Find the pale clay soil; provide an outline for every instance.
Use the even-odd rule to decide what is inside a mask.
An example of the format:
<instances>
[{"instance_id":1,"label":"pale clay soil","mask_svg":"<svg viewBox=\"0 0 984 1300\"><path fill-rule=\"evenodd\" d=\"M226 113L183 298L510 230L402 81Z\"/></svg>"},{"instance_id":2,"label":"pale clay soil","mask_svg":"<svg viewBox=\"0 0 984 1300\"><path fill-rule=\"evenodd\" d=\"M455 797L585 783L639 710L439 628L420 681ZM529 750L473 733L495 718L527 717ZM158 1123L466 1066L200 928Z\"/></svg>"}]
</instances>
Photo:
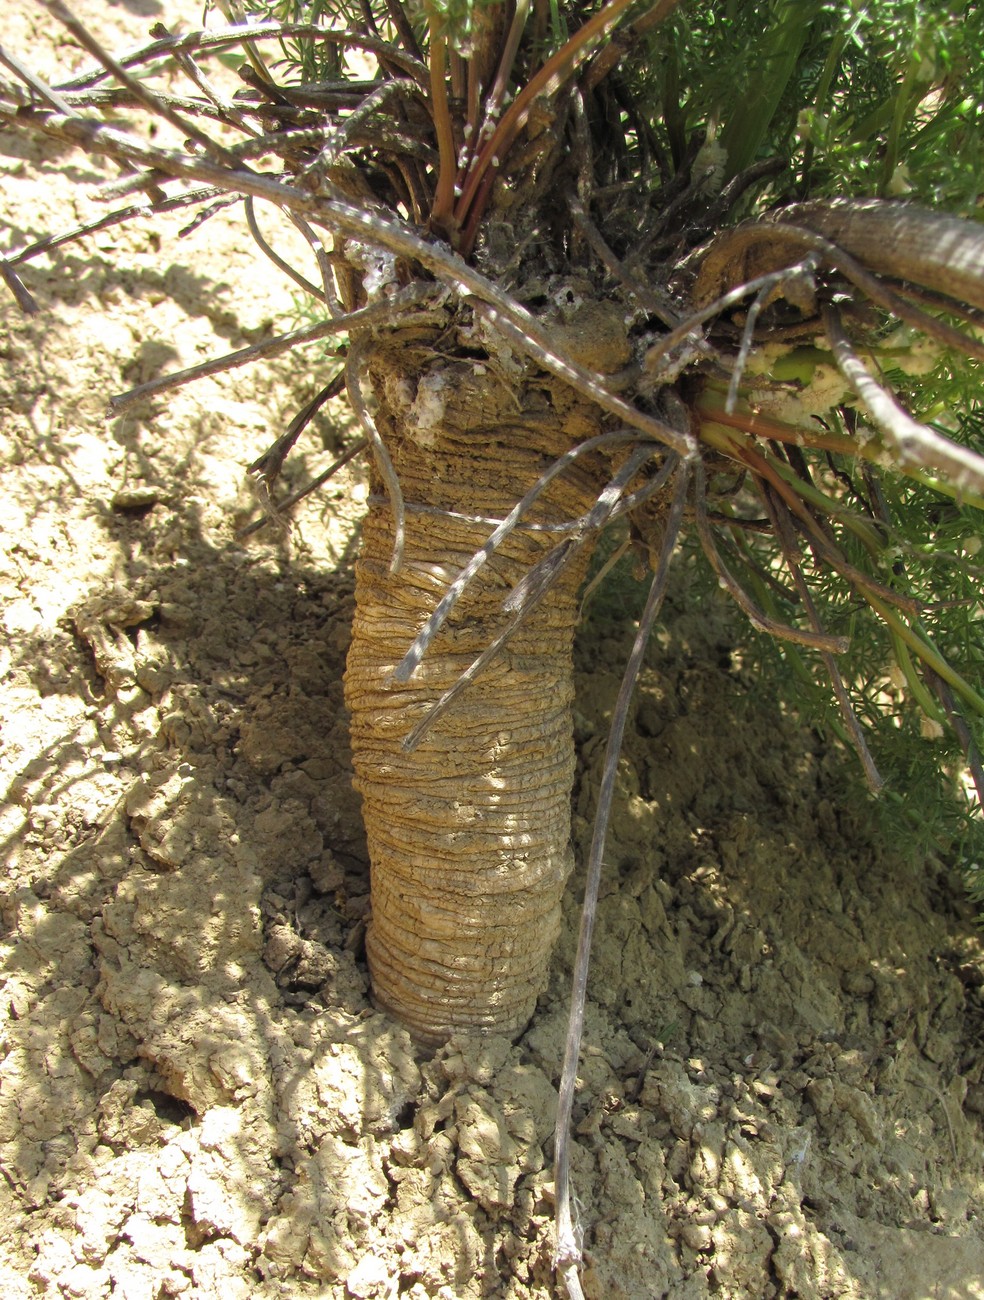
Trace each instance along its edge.
<instances>
[{"instance_id":1,"label":"pale clay soil","mask_svg":"<svg viewBox=\"0 0 984 1300\"><path fill-rule=\"evenodd\" d=\"M112 392L291 326L292 295L230 214L183 240L180 217L109 232L34 263L23 276L46 310L27 320L6 296L0 311L2 682L2 1075L0 1079L0 1296L20 1297L339 1297L551 1297L553 1118L580 890L575 876L549 987L520 1041L458 1039L435 1053L422 1051L370 1001L363 949L368 897L367 855L350 778L342 684L365 475L358 466L302 505L291 534L235 538L254 506L244 470L321 384L328 364L316 352L204 382L113 423L103 417ZM743 629L721 602L691 600L682 574L636 704L623 764L592 970L573 1160L593 1297L963 1300L984 1295L982 946L952 862L906 861L879 839L865 805L842 799L844 757L751 694L739 665ZM94 209L81 190L110 174L74 152L39 154L9 135L0 143L2 247L73 224ZM576 849L585 857L608 719L632 631L626 621L595 612L578 643ZM49 76L73 57L27 0L7 0L3 41ZM90 0L80 10L118 49L136 43L159 12L154 0L105 7ZM340 414L306 436L286 472L291 488L323 468L347 433Z\"/></svg>"}]
</instances>

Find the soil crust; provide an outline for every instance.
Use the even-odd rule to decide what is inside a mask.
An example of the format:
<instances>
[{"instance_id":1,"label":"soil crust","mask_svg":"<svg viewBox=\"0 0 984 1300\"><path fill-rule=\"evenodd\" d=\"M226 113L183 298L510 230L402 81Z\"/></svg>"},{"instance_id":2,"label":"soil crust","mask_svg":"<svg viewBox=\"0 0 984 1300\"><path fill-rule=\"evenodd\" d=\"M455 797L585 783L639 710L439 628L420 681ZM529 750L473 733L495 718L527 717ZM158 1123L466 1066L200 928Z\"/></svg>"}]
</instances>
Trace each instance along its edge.
<instances>
[{"instance_id":1,"label":"soil crust","mask_svg":"<svg viewBox=\"0 0 984 1300\"><path fill-rule=\"evenodd\" d=\"M5 1297L355 1297L552 1297L552 1128L581 886L575 872L548 990L522 1038L461 1038L424 1052L370 1002L364 954L369 878L340 687L352 611L352 565L368 480L358 463L300 506L293 529L236 537L256 509L244 471L324 382L330 366L321 351L207 380L111 424L103 416L113 392L292 326L293 295L229 212L179 240L180 217L114 229L28 264L22 277L45 311L28 319L8 299L0 317L2 807L2 1086L0 1090L0 1289ZM845 758L758 696L740 668L742 629L723 600L696 598L684 566L646 669L624 755L591 977L573 1159L591 1298L984 1298L983 949L954 864L902 854L879 834L869 806L843 795ZM2 247L75 224L97 209L80 189L110 177L74 151L37 153L9 134L0 141ZM609 599L583 625L577 650L575 853L586 856L607 725L633 628ZM5 10L5 42L48 75L74 57L33 5L16 0ZM341 409L309 431L285 472L289 489L321 471L349 435ZM96 29L118 49L136 43L160 6L143 1L100 8Z\"/></svg>"}]
</instances>

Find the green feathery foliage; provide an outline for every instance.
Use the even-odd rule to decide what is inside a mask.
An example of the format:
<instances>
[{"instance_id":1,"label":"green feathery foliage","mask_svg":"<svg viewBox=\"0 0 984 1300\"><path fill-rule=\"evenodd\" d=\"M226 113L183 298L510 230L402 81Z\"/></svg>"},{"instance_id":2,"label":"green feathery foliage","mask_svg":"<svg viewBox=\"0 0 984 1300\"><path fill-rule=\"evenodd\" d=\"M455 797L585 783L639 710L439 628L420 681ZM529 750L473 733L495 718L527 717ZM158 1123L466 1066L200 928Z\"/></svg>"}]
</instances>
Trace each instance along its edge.
<instances>
[{"instance_id":1,"label":"green feathery foliage","mask_svg":"<svg viewBox=\"0 0 984 1300\"><path fill-rule=\"evenodd\" d=\"M759 158L777 154L790 160L790 172L777 183L780 193L806 198L854 195L915 198L955 213L974 214L981 191L981 134L984 123L984 10L967 0L777 0L764 4L751 0L705 0L677 7L671 19L652 34L631 64L637 104L651 104L654 127L679 166L694 138L718 140L727 153L722 178L731 177Z\"/></svg>"}]
</instances>

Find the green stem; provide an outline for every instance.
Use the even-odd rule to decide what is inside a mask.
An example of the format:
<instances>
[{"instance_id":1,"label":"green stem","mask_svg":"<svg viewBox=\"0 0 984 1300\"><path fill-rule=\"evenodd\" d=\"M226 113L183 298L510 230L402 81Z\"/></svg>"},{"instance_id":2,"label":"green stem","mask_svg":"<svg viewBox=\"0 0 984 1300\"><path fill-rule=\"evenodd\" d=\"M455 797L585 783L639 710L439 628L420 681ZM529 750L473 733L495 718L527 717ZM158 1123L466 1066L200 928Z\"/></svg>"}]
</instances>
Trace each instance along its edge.
<instances>
[{"instance_id":1,"label":"green stem","mask_svg":"<svg viewBox=\"0 0 984 1300\"><path fill-rule=\"evenodd\" d=\"M901 86L894 99L891 125L888 136L879 187L879 195L884 198L887 194L898 163L901 136L906 120L910 116L914 92L916 63L910 60Z\"/></svg>"},{"instance_id":2,"label":"green stem","mask_svg":"<svg viewBox=\"0 0 984 1300\"><path fill-rule=\"evenodd\" d=\"M906 679L907 685L919 706L927 717L942 724L945 719L945 715L922 682L914 664L908 647L898 634L892 630L891 635L896 661Z\"/></svg>"},{"instance_id":3,"label":"green stem","mask_svg":"<svg viewBox=\"0 0 984 1300\"><path fill-rule=\"evenodd\" d=\"M903 619L870 593L864 593L865 599L891 630L925 663L947 682L978 715L984 717L984 699L948 662L936 649L928 639L921 636Z\"/></svg>"},{"instance_id":4,"label":"green stem","mask_svg":"<svg viewBox=\"0 0 984 1300\"><path fill-rule=\"evenodd\" d=\"M776 9L777 17L761 47L760 64L753 72L752 84L746 93L735 97L732 112L720 134L720 142L727 152L726 179L730 179L746 169L755 159L796 67L811 27L823 6L820 0L781 0Z\"/></svg>"},{"instance_id":5,"label":"green stem","mask_svg":"<svg viewBox=\"0 0 984 1300\"><path fill-rule=\"evenodd\" d=\"M697 410L706 418L701 430L715 446L713 425L728 427L728 433L721 427L717 436L726 438L733 431L833 452L877 466L884 462L885 448L882 438L876 435L864 441L831 430L807 429L750 410L742 404L730 415L725 409L724 385L711 378L707 382L697 402ZM901 475L965 505L984 510L984 496L935 476L916 465L896 462L892 468Z\"/></svg>"},{"instance_id":6,"label":"green stem","mask_svg":"<svg viewBox=\"0 0 984 1300\"><path fill-rule=\"evenodd\" d=\"M827 515L838 520L861 541L872 554L880 551L881 545L877 531L868 521L802 479L789 465L758 446L754 450L754 456L767 464L772 471L794 489L803 500L823 511ZM752 443L735 430L706 423L701 425L701 440L741 463L748 463L748 456L741 453L751 451Z\"/></svg>"},{"instance_id":7,"label":"green stem","mask_svg":"<svg viewBox=\"0 0 984 1300\"><path fill-rule=\"evenodd\" d=\"M663 80L662 95L663 116L674 166L680 168L686 153L686 119L681 101L680 73L675 32L670 31L667 41L667 55Z\"/></svg>"},{"instance_id":8,"label":"green stem","mask_svg":"<svg viewBox=\"0 0 984 1300\"><path fill-rule=\"evenodd\" d=\"M727 385L711 377L706 382L695 407L701 415L717 424L729 427L758 437L774 439L786 443L835 452L852 457L858 454L857 440L845 434L815 426L809 428L793 424L748 408L744 403L739 402L732 413L726 410Z\"/></svg>"},{"instance_id":9,"label":"green stem","mask_svg":"<svg viewBox=\"0 0 984 1300\"><path fill-rule=\"evenodd\" d=\"M847 33L841 31L834 37L818 84L814 102L817 113L822 114L829 95L834 76L840 63L842 53L847 40Z\"/></svg>"},{"instance_id":10,"label":"green stem","mask_svg":"<svg viewBox=\"0 0 984 1300\"><path fill-rule=\"evenodd\" d=\"M824 116L824 109L829 96L834 77L840 64L841 57L847 40L847 32L839 31L832 40L814 99L814 110L818 118ZM810 175L815 149L813 139L806 141L803 154L802 187L804 193L809 193Z\"/></svg>"}]
</instances>

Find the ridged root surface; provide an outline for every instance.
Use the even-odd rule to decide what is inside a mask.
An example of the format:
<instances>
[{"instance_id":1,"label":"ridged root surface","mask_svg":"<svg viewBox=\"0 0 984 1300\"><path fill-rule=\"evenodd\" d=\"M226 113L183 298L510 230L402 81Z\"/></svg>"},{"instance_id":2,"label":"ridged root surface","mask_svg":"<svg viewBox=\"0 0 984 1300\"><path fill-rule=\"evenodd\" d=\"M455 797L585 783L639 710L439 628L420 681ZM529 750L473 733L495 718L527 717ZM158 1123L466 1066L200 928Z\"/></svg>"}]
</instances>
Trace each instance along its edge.
<instances>
[{"instance_id":1,"label":"ridged root surface","mask_svg":"<svg viewBox=\"0 0 984 1300\"><path fill-rule=\"evenodd\" d=\"M570 870L570 797L574 766L571 713L573 631L587 554L580 555L495 659L410 753L402 743L412 727L504 626L503 599L517 582L563 535L521 528L511 535L466 592L409 682L395 683L391 674L453 578L488 537L493 525L469 523L441 511L502 519L555 457L598 430L596 412L545 386L510 391L481 366L440 360L422 374L376 356L371 377L380 407L377 418L408 504L405 552L399 573L391 573L395 520L378 481L364 527L362 555L356 566L356 613L346 675L356 785L362 797L372 870L372 914L366 942L375 999L423 1040L438 1041L460 1028L516 1033L527 1023L542 987L559 923L561 895ZM578 516L593 502L597 490L590 465L558 477L534 507L530 522L556 523Z\"/></svg>"}]
</instances>

